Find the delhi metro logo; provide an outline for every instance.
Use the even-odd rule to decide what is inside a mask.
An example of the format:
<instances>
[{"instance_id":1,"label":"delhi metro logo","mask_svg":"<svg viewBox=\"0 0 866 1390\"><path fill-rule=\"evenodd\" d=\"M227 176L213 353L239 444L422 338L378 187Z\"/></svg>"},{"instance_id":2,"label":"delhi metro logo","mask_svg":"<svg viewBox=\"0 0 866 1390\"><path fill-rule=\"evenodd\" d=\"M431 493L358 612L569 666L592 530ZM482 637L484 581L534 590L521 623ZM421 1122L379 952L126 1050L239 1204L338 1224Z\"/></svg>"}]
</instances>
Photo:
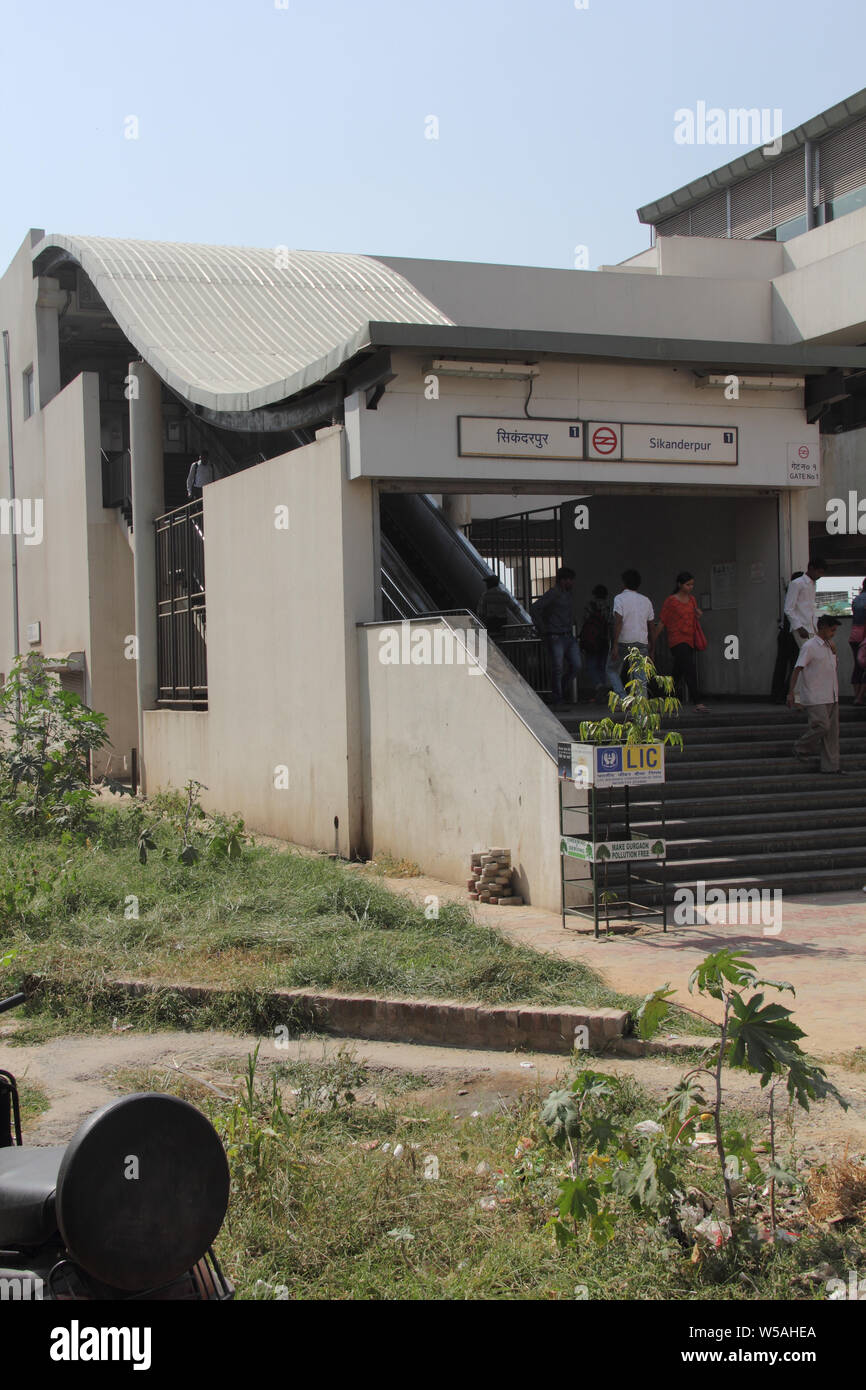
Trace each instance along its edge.
<instances>
[{"instance_id":1,"label":"delhi metro logo","mask_svg":"<svg viewBox=\"0 0 866 1390\"><path fill-rule=\"evenodd\" d=\"M604 455L608 455L616 449L619 443L617 432L611 426L601 425L592 434L592 446L595 452Z\"/></svg>"}]
</instances>

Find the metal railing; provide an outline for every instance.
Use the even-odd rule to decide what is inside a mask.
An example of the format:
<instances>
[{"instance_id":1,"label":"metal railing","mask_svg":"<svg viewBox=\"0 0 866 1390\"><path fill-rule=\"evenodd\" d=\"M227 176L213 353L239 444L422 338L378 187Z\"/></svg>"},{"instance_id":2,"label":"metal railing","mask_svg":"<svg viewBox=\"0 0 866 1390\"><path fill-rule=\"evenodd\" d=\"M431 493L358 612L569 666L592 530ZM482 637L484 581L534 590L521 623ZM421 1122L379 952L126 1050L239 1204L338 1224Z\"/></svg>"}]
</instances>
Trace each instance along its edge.
<instances>
[{"instance_id":1,"label":"metal railing","mask_svg":"<svg viewBox=\"0 0 866 1390\"><path fill-rule=\"evenodd\" d=\"M158 704L185 708L207 708L206 608L204 563L203 504L200 498L158 517L155 522L157 586Z\"/></svg>"},{"instance_id":2,"label":"metal railing","mask_svg":"<svg viewBox=\"0 0 866 1390\"><path fill-rule=\"evenodd\" d=\"M523 624L507 625L491 637L511 664L536 692L543 695L552 693L552 686L549 651L546 642L542 640L536 628Z\"/></svg>"}]
</instances>

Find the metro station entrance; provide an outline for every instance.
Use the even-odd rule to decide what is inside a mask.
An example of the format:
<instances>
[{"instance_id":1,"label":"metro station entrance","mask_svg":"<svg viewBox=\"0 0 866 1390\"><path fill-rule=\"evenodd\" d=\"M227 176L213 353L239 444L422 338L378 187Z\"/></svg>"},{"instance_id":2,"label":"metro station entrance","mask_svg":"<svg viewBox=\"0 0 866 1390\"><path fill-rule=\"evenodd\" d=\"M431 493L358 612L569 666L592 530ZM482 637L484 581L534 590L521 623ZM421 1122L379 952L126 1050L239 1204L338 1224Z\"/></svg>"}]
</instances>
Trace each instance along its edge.
<instances>
[{"instance_id":1,"label":"metro station entrance","mask_svg":"<svg viewBox=\"0 0 866 1390\"><path fill-rule=\"evenodd\" d=\"M506 656L542 696L550 691L546 654L529 619L530 605L555 582L556 569L565 564L575 570L574 611L577 634L594 586L605 585L611 603L622 587L621 573L631 567L642 575L641 590L652 602L657 616L675 585L675 574L686 569L695 576L695 591L709 645L699 658L699 683L707 696L764 698L770 695L779 622L788 577L780 569L778 493L641 491L634 489L578 495L566 502L479 518L456 530L433 502L420 494L384 493L381 498L384 618L459 608L475 610L487 574L494 573L515 601L512 620L498 642ZM672 666L663 633L656 648L660 672L668 674Z\"/></svg>"}]
</instances>

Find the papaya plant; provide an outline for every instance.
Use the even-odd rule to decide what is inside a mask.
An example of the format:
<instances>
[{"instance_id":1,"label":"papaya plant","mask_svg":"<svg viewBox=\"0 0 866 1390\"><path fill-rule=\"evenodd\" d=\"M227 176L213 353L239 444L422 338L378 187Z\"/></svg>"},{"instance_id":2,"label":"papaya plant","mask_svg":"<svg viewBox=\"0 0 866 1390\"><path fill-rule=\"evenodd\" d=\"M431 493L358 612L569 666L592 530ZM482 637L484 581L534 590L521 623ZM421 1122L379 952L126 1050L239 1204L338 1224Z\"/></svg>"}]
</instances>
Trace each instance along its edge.
<instances>
[{"instance_id":1,"label":"papaya plant","mask_svg":"<svg viewBox=\"0 0 866 1390\"><path fill-rule=\"evenodd\" d=\"M557 1214L550 1223L558 1245L565 1246L577 1240L580 1223L586 1223L591 1240L602 1246L614 1237L617 1196L636 1210L667 1219L681 1240L685 1239L678 1220L685 1183L679 1176L700 1124L711 1123L731 1238L736 1243L738 1222L733 1181L735 1176L753 1188L769 1184L772 1229L775 1234L775 1183L792 1186L796 1179L776 1162L774 1096L784 1082L790 1098L808 1111L811 1100L835 1099L846 1110L848 1105L820 1067L809 1062L798 1041L806 1035L793 1021L790 1010L777 1003L765 1003L765 989L794 992L791 984L761 979L749 958L728 949L708 955L691 974L688 988L723 1004L719 1038L708 1045L714 1058L686 1072L666 1097L656 1121L644 1121L630 1134L613 1124L611 1103L617 1079L582 1069L569 1089L553 1090L541 1107L540 1120L551 1144L571 1154L567 1172L561 1179ZM722 1074L725 1066L755 1073L770 1093L770 1164L764 1169L752 1141L734 1126L725 1124ZM672 989L668 984L647 995L638 1013L639 1033L647 1037L665 1014Z\"/></svg>"},{"instance_id":2,"label":"papaya plant","mask_svg":"<svg viewBox=\"0 0 866 1390\"><path fill-rule=\"evenodd\" d=\"M683 748L682 734L672 729L660 734L662 717L679 715L681 705L675 694L675 684L672 677L659 675L652 661L632 647L626 658L628 678L625 682L626 696L620 696L614 691L609 692L608 703L611 715L621 715L619 720L609 717L596 721L581 721L579 728L579 740L586 743L603 744L642 744L660 741L673 747ZM651 685L661 690L660 696L650 696L648 692Z\"/></svg>"}]
</instances>

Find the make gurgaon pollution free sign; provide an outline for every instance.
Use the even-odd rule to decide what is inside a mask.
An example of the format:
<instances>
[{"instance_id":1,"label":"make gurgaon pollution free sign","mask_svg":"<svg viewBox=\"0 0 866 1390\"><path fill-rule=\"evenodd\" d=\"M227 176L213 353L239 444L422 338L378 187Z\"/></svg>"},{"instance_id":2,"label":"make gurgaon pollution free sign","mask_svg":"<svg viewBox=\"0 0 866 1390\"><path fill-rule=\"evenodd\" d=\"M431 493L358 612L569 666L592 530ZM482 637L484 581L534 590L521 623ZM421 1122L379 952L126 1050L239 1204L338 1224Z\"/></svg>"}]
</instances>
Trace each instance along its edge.
<instances>
[{"instance_id":1,"label":"make gurgaon pollution free sign","mask_svg":"<svg viewBox=\"0 0 866 1390\"><path fill-rule=\"evenodd\" d=\"M608 861L613 862L662 859L666 857L666 844L664 840L651 838L622 841L605 841L593 842L569 836L562 836L560 843L561 854L595 863Z\"/></svg>"}]
</instances>

